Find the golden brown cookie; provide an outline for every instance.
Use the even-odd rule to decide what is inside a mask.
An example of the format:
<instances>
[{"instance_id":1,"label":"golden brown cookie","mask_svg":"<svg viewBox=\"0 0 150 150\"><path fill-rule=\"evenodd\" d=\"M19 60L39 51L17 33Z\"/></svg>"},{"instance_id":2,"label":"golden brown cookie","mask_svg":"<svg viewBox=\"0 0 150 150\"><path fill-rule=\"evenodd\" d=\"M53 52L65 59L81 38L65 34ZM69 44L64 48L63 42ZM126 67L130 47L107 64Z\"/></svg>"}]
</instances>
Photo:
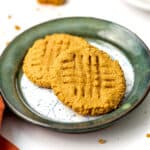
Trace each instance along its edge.
<instances>
[{"instance_id":1,"label":"golden brown cookie","mask_svg":"<svg viewBox=\"0 0 150 150\"><path fill-rule=\"evenodd\" d=\"M44 4L50 4L57 5L61 5L65 3L65 0L37 0L39 3Z\"/></svg>"},{"instance_id":2,"label":"golden brown cookie","mask_svg":"<svg viewBox=\"0 0 150 150\"><path fill-rule=\"evenodd\" d=\"M68 50L67 52L62 52L57 58L51 69L51 73L50 75L51 81L51 85L55 93L62 102L73 109L75 111L82 115L98 115L106 113L112 110L117 108L125 92L125 79L122 71L118 61L112 60L106 52L100 51L96 48L92 46L88 48Z\"/></svg>"},{"instance_id":3,"label":"golden brown cookie","mask_svg":"<svg viewBox=\"0 0 150 150\"><path fill-rule=\"evenodd\" d=\"M88 42L82 38L75 36L74 36L67 34L53 34L48 36L47 35L44 39L40 39L36 41L35 42L31 48L28 51L24 59L23 64L23 71L29 79L39 86L49 88L51 87L51 85L49 77L50 72L49 71L50 68L56 58L61 52L66 50L69 48L80 48L89 46Z\"/></svg>"}]
</instances>

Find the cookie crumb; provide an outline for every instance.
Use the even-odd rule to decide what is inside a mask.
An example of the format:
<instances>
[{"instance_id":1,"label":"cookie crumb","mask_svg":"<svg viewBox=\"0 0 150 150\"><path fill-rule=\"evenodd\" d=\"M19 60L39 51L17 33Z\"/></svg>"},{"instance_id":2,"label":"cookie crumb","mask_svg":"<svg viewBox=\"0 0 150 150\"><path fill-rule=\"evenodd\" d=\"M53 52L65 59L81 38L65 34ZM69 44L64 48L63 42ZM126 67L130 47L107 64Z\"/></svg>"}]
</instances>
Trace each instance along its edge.
<instances>
[{"instance_id":1,"label":"cookie crumb","mask_svg":"<svg viewBox=\"0 0 150 150\"><path fill-rule=\"evenodd\" d=\"M150 133L147 133L146 136L148 138L150 138Z\"/></svg>"},{"instance_id":2,"label":"cookie crumb","mask_svg":"<svg viewBox=\"0 0 150 150\"><path fill-rule=\"evenodd\" d=\"M13 17L10 15L8 15L8 19L11 19Z\"/></svg>"},{"instance_id":3,"label":"cookie crumb","mask_svg":"<svg viewBox=\"0 0 150 150\"><path fill-rule=\"evenodd\" d=\"M98 139L100 140L98 141L101 145L102 144L106 143L106 140L102 139Z\"/></svg>"},{"instance_id":4,"label":"cookie crumb","mask_svg":"<svg viewBox=\"0 0 150 150\"><path fill-rule=\"evenodd\" d=\"M10 42L8 40L6 43L6 46L8 46Z\"/></svg>"},{"instance_id":5,"label":"cookie crumb","mask_svg":"<svg viewBox=\"0 0 150 150\"><path fill-rule=\"evenodd\" d=\"M15 24L15 29L18 30L22 29L21 28L20 26L16 25Z\"/></svg>"}]
</instances>

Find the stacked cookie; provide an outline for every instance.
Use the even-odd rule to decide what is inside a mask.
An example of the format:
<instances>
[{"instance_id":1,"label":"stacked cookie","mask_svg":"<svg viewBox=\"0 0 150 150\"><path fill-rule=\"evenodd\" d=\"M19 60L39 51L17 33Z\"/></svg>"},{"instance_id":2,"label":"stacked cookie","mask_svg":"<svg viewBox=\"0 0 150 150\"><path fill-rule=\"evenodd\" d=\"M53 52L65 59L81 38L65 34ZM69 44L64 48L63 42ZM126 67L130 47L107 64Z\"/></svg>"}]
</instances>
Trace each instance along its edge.
<instances>
[{"instance_id":1,"label":"stacked cookie","mask_svg":"<svg viewBox=\"0 0 150 150\"><path fill-rule=\"evenodd\" d=\"M57 96L63 103L71 108L78 113L82 115L98 115L107 113L117 108L120 102L124 95L125 91L125 79L121 68L118 61L112 60L108 54L96 48L91 45L85 40L83 38L67 34L52 34L54 35L49 35L42 39L37 40L33 45L28 51L24 59L23 66L23 70L27 77L33 82L39 86L47 88L52 88L54 92Z\"/></svg>"}]
</instances>

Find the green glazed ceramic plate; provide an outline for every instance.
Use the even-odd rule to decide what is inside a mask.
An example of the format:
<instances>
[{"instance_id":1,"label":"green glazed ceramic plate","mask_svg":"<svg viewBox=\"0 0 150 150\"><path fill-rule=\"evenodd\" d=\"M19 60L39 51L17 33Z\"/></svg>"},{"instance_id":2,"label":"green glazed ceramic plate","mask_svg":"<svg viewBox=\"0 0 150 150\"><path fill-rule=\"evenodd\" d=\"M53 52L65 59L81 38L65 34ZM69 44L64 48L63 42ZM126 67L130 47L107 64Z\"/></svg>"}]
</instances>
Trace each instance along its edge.
<instances>
[{"instance_id":1,"label":"green glazed ceramic plate","mask_svg":"<svg viewBox=\"0 0 150 150\"><path fill-rule=\"evenodd\" d=\"M117 24L107 21L94 18L82 17L75 17L71 18L65 18L53 20L47 22L36 26L24 32L14 39L5 50L2 55L0 59L0 85L1 93L9 107L19 116L28 121L42 126L49 127L56 130L64 132L69 132L76 133L92 131L102 128L106 127L125 115L136 107L144 99L148 92L150 87L150 54L148 49L146 45L133 33L127 29ZM30 82L22 72L22 62L25 55L29 47L31 47L33 43L36 39L41 38L48 34L52 34L53 33L67 33L80 36L85 38L93 45L109 53L112 58L118 60L124 72L127 87L124 99L120 105L119 108L107 114L95 117L86 116L86 117L77 114L67 107L62 104L53 93L51 90L47 89L40 88Z\"/></svg>"}]
</instances>

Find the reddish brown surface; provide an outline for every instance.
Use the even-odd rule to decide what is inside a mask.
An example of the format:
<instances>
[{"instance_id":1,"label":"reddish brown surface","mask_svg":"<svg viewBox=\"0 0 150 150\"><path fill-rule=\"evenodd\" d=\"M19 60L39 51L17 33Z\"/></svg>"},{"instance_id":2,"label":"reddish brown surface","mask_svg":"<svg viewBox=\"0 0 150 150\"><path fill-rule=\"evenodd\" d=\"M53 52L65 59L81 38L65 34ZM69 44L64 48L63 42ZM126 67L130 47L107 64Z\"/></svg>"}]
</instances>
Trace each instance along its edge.
<instances>
[{"instance_id":1,"label":"reddish brown surface","mask_svg":"<svg viewBox=\"0 0 150 150\"><path fill-rule=\"evenodd\" d=\"M1 126L1 125L3 114L5 107L2 97L0 95L0 128Z\"/></svg>"},{"instance_id":2,"label":"reddish brown surface","mask_svg":"<svg viewBox=\"0 0 150 150\"><path fill-rule=\"evenodd\" d=\"M0 149L3 150L19 150L17 147L10 142L0 135Z\"/></svg>"},{"instance_id":3,"label":"reddish brown surface","mask_svg":"<svg viewBox=\"0 0 150 150\"><path fill-rule=\"evenodd\" d=\"M19 150L17 147L10 142L0 135L0 150ZM0 125L1 127L2 117L3 119L3 114L5 107L5 105L1 96L0 97Z\"/></svg>"}]
</instances>

